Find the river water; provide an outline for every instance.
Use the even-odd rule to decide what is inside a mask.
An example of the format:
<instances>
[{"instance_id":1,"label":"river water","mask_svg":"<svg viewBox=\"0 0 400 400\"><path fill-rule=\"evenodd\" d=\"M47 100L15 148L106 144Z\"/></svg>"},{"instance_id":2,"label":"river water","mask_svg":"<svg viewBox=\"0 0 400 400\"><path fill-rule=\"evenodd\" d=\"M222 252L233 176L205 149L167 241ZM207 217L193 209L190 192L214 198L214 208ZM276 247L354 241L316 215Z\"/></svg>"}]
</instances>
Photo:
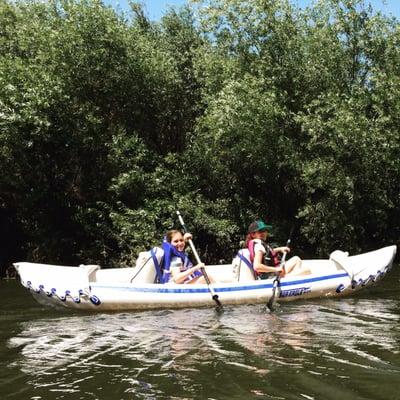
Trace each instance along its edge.
<instances>
[{"instance_id":1,"label":"river water","mask_svg":"<svg viewBox=\"0 0 400 400\"><path fill-rule=\"evenodd\" d=\"M28 291L15 281L0 281L0 399L75 399L285 399L400 400L400 267L398 264L378 286L352 297L341 299L308 300L284 304L273 315L260 305L227 306L221 315L213 309L198 309L89 314L45 309L36 303Z\"/></svg>"}]
</instances>

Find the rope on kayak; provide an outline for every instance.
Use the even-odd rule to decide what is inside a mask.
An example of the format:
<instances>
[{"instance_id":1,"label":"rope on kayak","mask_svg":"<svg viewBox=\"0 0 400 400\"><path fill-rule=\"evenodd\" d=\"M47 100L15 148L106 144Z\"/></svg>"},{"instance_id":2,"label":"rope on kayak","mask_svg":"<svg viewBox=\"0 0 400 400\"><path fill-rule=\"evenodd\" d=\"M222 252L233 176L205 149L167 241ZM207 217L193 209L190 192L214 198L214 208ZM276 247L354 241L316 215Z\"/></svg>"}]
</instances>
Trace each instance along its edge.
<instances>
[{"instance_id":1,"label":"rope on kayak","mask_svg":"<svg viewBox=\"0 0 400 400\"><path fill-rule=\"evenodd\" d=\"M101 302L100 300L97 296L93 295L89 297L89 299L93 304L97 306L101 304Z\"/></svg>"},{"instance_id":2,"label":"rope on kayak","mask_svg":"<svg viewBox=\"0 0 400 400\"><path fill-rule=\"evenodd\" d=\"M375 275L371 274L365 279L360 279L362 278L356 279L352 278L350 285L351 289L355 290L356 288L360 287L364 287L377 282L380 279L390 270L390 265L383 270L384 271L378 270L377 270ZM347 287L343 284L339 284L335 291L339 293L343 292L346 288Z\"/></svg>"},{"instance_id":3,"label":"rope on kayak","mask_svg":"<svg viewBox=\"0 0 400 400\"><path fill-rule=\"evenodd\" d=\"M37 288L33 286L31 281L27 281L24 286L29 290L31 290L38 294L44 293L48 297L57 297L60 301L65 302L69 296L72 300L77 304L81 303L81 297L88 298L92 304L96 305L96 306L101 304L100 299L94 295L90 295L91 287L85 290L81 289L78 290L77 295L73 295L71 290L67 290L63 293L57 292L57 288L51 288L50 291L46 290L44 284L39 284Z\"/></svg>"},{"instance_id":4,"label":"rope on kayak","mask_svg":"<svg viewBox=\"0 0 400 400\"><path fill-rule=\"evenodd\" d=\"M345 285L344 284L340 284L336 289L337 294L338 293L340 293L345 289Z\"/></svg>"}]
</instances>

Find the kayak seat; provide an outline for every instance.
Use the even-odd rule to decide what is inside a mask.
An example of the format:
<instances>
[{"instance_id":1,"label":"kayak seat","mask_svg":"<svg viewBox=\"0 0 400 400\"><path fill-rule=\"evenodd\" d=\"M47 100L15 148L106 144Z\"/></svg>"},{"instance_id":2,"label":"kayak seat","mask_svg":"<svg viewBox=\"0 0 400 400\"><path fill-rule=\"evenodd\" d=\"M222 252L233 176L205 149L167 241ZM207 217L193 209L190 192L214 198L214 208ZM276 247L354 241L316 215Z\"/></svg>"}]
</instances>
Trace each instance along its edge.
<instances>
[{"instance_id":1,"label":"kayak seat","mask_svg":"<svg viewBox=\"0 0 400 400\"><path fill-rule=\"evenodd\" d=\"M135 267L123 268L90 269L91 273L89 276L89 281L92 282L112 284L133 283L153 283L157 282L157 271L154 260L160 264L163 254L162 249L158 248L153 249L154 258L151 254L151 251L141 252L137 259ZM93 266L85 266L84 268L91 267Z\"/></svg>"},{"instance_id":2,"label":"kayak seat","mask_svg":"<svg viewBox=\"0 0 400 400\"><path fill-rule=\"evenodd\" d=\"M136 264L132 272L132 276L130 280L131 283L155 283L158 281L158 277L160 273L160 267L164 253L163 249L156 247L149 251L140 252L136 261Z\"/></svg>"},{"instance_id":3,"label":"kayak seat","mask_svg":"<svg viewBox=\"0 0 400 400\"><path fill-rule=\"evenodd\" d=\"M252 281L256 280L250 259L250 253L248 249L240 249L236 257L232 261L234 281L241 282Z\"/></svg>"}]
</instances>

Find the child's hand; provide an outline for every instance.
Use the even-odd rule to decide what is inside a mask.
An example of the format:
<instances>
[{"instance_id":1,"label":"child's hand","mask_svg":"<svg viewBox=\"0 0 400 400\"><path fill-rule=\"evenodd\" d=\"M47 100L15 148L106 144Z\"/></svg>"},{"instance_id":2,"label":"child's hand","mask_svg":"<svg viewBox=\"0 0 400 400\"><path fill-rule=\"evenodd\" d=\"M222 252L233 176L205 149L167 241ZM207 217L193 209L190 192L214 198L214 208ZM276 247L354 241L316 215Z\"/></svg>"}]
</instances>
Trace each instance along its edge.
<instances>
[{"instance_id":1,"label":"child's hand","mask_svg":"<svg viewBox=\"0 0 400 400\"><path fill-rule=\"evenodd\" d=\"M185 233L183 237L185 241L186 242L192 239L192 234L187 232L188 233Z\"/></svg>"},{"instance_id":2,"label":"child's hand","mask_svg":"<svg viewBox=\"0 0 400 400\"><path fill-rule=\"evenodd\" d=\"M205 266L205 265L204 263L200 263L198 264L194 267L196 271L201 269L202 268L206 267Z\"/></svg>"},{"instance_id":3,"label":"child's hand","mask_svg":"<svg viewBox=\"0 0 400 400\"><path fill-rule=\"evenodd\" d=\"M276 266L276 271L279 272L280 277L284 277L285 275L285 270L284 266L278 266L277 268Z\"/></svg>"}]
</instances>

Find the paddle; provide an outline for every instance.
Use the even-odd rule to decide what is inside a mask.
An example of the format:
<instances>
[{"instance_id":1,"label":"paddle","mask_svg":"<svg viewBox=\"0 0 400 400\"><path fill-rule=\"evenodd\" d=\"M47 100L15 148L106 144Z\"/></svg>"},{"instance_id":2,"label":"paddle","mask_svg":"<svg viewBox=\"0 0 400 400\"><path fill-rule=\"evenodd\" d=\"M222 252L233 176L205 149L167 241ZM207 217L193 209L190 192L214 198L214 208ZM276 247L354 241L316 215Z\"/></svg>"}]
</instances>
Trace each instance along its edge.
<instances>
[{"instance_id":1,"label":"paddle","mask_svg":"<svg viewBox=\"0 0 400 400\"><path fill-rule=\"evenodd\" d=\"M274 311L274 306L273 306L276 295L276 290L280 283L280 273L278 272L273 282L272 294L270 298L267 303L267 306L270 311ZM287 253L288 252L284 252L280 262L279 267L281 267L284 265ZM291 240L291 233L290 236L286 244L286 247L289 247Z\"/></svg>"},{"instance_id":2,"label":"paddle","mask_svg":"<svg viewBox=\"0 0 400 400\"><path fill-rule=\"evenodd\" d=\"M222 303L220 302L218 294L216 294L211 285L211 283L204 267L200 268L200 269L204 277L207 284L208 289L211 295L213 300L216 302L217 306L217 311L221 311L223 307L222 308ZM198 264L201 263L200 257L199 256L191 239L188 240L188 241L192 251ZM187 231L185 224L181 215L179 211L176 211L179 220L183 229L184 233L188 232Z\"/></svg>"}]
</instances>

